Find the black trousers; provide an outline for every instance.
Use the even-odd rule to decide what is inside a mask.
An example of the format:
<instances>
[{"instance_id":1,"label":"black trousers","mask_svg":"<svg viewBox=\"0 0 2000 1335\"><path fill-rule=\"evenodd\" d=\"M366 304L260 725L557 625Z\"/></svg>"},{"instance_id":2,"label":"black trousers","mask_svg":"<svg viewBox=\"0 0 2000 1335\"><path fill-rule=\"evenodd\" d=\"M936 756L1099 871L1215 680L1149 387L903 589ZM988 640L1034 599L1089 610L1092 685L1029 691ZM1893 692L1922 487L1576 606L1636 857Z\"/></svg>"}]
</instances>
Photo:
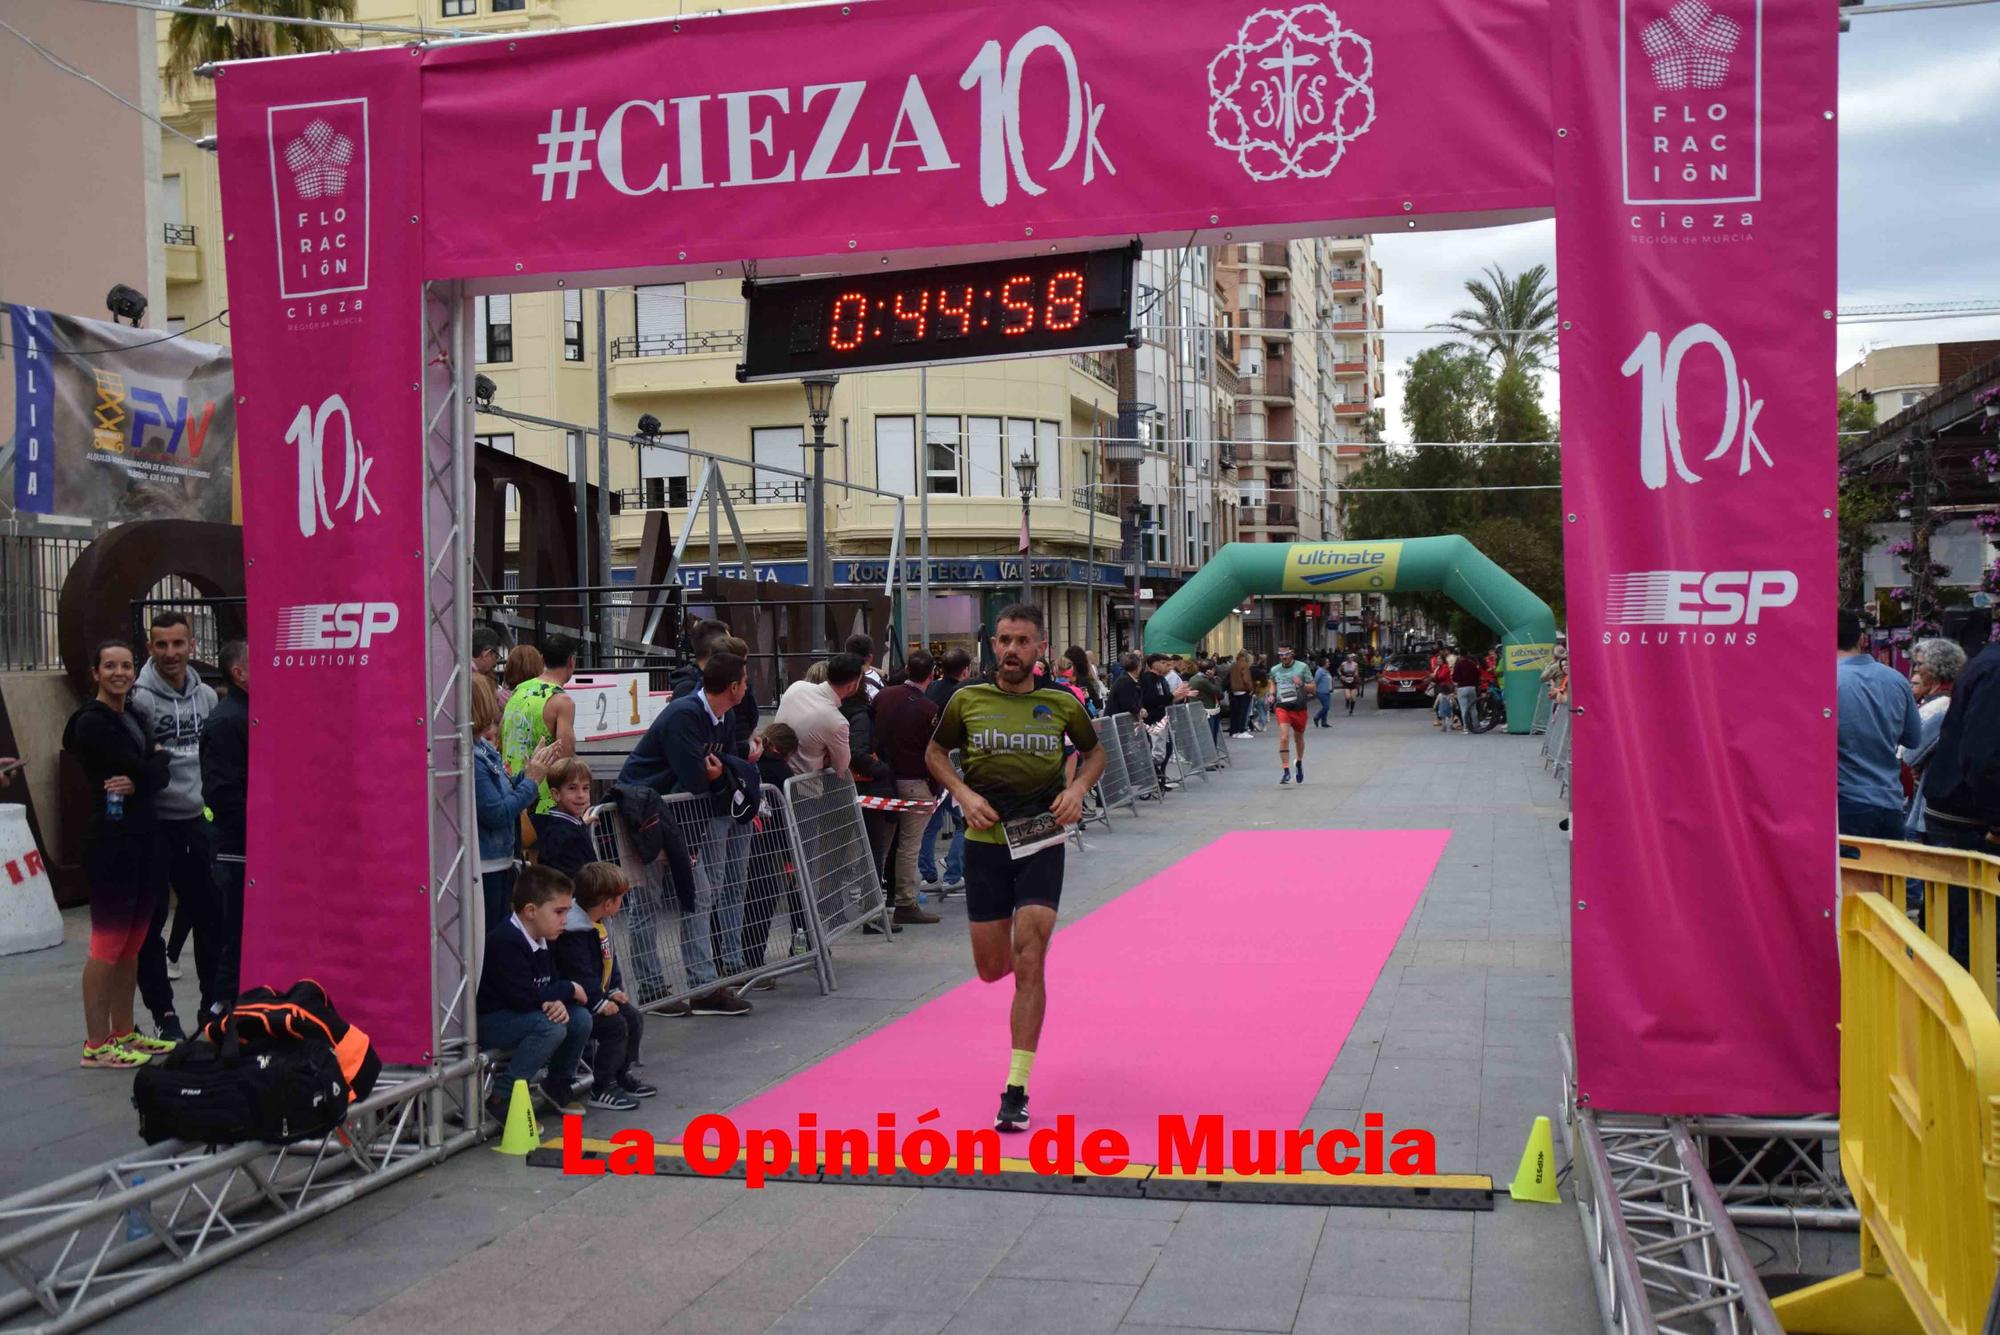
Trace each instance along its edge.
<instances>
[{"instance_id":1,"label":"black trousers","mask_svg":"<svg viewBox=\"0 0 2000 1335\"><path fill-rule=\"evenodd\" d=\"M1252 698L1250 694L1238 692L1232 695L1230 703L1231 735L1248 732L1249 722L1249 715Z\"/></svg>"},{"instance_id":2,"label":"black trousers","mask_svg":"<svg viewBox=\"0 0 2000 1335\"><path fill-rule=\"evenodd\" d=\"M171 981L167 978L165 933L169 916L167 886L178 898L193 923L196 972L200 983L201 1009L205 1015L214 998L222 935L219 925L219 897L215 884L207 823L199 818L158 821L159 855L164 862L165 886L155 905L151 929L139 956L138 985L143 1003L157 1025L176 1012Z\"/></svg>"},{"instance_id":3,"label":"black trousers","mask_svg":"<svg viewBox=\"0 0 2000 1335\"><path fill-rule=\"evenodd\" d=\"M241 991L241 963L244 905L245 865L239 857L228 859L218 858L213 865L213 880L217 894L217 929L220 935L220 948L217 954L211 1003L232 1007Z\"/></svg>"},{"instance_id":4,"label":"black trousers","mask_svg":"<svg viewBox=\"0 0 2000 1335\"><path fill-rule=\"evenodd\" d=\"M591 1063L597 1090L608 1089L629 1073L632 1062L638 1059L643 1030L643 1017L637 1007L620 1005L617 1014L608 1016L601 1013L593 1016L592 1037L596 1044L595 1055Z\"/></svg>"}]
</instances>

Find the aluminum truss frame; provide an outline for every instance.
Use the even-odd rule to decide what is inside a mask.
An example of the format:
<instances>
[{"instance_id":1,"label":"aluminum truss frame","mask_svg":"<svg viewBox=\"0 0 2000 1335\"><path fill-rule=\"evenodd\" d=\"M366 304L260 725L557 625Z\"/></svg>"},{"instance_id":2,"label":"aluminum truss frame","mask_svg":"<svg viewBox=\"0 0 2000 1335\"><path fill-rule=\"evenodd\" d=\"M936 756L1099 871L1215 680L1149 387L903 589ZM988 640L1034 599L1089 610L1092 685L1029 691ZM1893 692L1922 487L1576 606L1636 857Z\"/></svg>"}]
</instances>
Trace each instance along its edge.
<instances>
[{"instance_id":1,"label":"aluminum truss frame","mask_svg":"<svg viewBox=\"0 0 2000 1335\"><path fill-rule=\"evenodd\" d=\"M1764 1289L1685 1118L1599 1113L1576 1094L1576 1056L1565 1036L1555 1040L1562 1054L1562 1124L1576 1201L1605 1330L1616 1335L1783 1335Z\"/></svg>"},{"instance_id":2,"label":"aluminum truss frame","mask_svg":"<svg viewBox=\"0 0 2000 1335\"><path fill-rule=\"evenodd\" d=\"M285 1146L254 1143L212 1150L178 1141L144 1149L0 1201L0 1267L13 1283L0 1287L0 1331L65 1332L81 1328L479 1141L479 1126L434 1138L459 1085L478 1081L475 1058L425 1069L391 1068L368 1099L353 1106L345 1124L326 1139Z\"/></svg>"},{"instance_id":3,"label":"aluminum truss frame","mask_svg":"<svg viewBox=\"0 0 2000 1335\"><path fill-rule=\"evenodd\" d=\"M448 1123L477 1129L482 1113L479 1072L469 1059L477 1055L477 1024L471 991L484 927L476 864L477 825L472 764L470 645L472 631L474 478L472 459L473 302L459 283L426 282L423 295L424 349L422 389L425 427L423 476L428 777L433 1010L431 1064L456 1063L462 1074L447 1091L451 1098L434 1101L428 1135L434 1144L445 1141Z\"/></svg>"},{"instance_id":4,"label":"aluminum truss frame","mask_svg":"<svg viewBox=\"0 0 2000 1335\"><path fill-rule=\"evenodd\" d=\"M0 1202L0 1268L15 1282L12 1292L0 1288L0 1329L75 1330L474 1143L482 1137L481 1075L471 985L484 928L477 879L469 666L473 592L471 424L472 304L459 283L427 283L422 297L424 360L420 383L424 427L423 502L425 585L425 709L430 853L425 884L432 942L431 1037L424 1068L393 1068L330 1138L290 1147L248 1144L216 1149L177 1143L132 1153Z\"/></svg>"},{"instance_id":5,"label":"aluminum truss frame","mask_svg":"<svg viewBox=\"0 0 2000 1335\"><path fill-rule=\"evenodd\" d=\"M1564 1066L1563 1122L1573 1173L1573 1187L1606 1331L1624 1335L1782 1335L1782 1330L1685 1119L1600 1113L1577 1099L1573 1052L1566 1040L1559 1039Z\"/></svg>"}]
</instances>

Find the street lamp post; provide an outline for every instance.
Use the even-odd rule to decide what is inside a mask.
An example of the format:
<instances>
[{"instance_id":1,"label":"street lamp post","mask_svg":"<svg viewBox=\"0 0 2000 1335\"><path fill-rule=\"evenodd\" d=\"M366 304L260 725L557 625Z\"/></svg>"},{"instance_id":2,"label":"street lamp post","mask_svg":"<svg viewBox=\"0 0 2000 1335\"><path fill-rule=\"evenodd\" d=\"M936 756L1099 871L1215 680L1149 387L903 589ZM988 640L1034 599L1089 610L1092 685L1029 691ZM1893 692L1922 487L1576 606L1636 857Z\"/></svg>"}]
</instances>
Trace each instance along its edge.
<instances>
[{"instance_id":1,"label":"street lamp post","mask_svg":"<svg viewBox=\"0 0 2000 1335\"><path fill-rule=\"evenodd\" d=\"M1013 462L1022 503L1021 554L1021 603L1032 604L1032 582L1030 552L1030 501L1035 491L1038 472L1038 461L1034 455L1025 451Z\"/></svg>"},{"instance_id":2,"label":"street lamp post","mask_svg":"<svg viewBox=\"0 0 2000 1335\"><path fill-rule=\"evenodd\" d=\"M825 648L826 550L824 523L824 459L827 446L826 431L837 376L822 375L802 378L809 416L813 429L812 450L813 454L812 475L808 499L808 565L809 599L813 621L812 640L817 648Z\"/></svg>"}]
</instances>

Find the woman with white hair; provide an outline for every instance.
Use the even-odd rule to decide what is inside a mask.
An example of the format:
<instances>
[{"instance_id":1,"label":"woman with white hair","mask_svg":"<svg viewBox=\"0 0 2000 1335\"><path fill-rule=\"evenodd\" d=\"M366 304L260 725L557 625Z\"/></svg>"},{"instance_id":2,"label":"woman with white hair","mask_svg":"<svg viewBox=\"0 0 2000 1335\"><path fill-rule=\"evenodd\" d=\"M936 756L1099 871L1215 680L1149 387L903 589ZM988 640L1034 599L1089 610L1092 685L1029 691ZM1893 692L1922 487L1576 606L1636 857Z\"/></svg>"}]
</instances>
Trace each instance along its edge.
<instances>
[{"instance_id":1,"label":"woman with white hair","mask_svg":"<svg viewBox=\"0 0 2000 1335\"><path fill-rule=\"evenodd\" d=\"M1968 658L1962 646L1941 637L1916 641L1911 650L1912 667L1911 680L1918 706L1923 735L1917 747L1898 748L1898 759L1911 771L1915 790L1906 808L1905 832L1920 842L1924 830L1923 777L1950 706L1952 689Z\"/></svg>"}]
</instances>

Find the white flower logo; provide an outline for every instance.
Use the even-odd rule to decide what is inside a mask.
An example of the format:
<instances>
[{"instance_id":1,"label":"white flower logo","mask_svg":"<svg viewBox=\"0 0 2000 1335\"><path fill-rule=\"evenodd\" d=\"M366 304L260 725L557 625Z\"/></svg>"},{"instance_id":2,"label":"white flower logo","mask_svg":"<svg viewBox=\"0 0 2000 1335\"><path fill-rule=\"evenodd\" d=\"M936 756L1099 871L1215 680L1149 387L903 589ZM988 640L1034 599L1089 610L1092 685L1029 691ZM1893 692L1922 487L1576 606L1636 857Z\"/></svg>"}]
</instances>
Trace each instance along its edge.
<instances>
[{"instance_id":1,"label":"white flower logo","mask_svg":"<svg viewBox=\"0 0 2000 1335\"><path fill-rule=\"evenodd\" d=\"M1218 54L1209 66L1209 133L1214 144L1235 154L1246 172L1255 180L1268 181L1293 176L1310 179L1327 177L1339 163L1350 143L1371 128L1375 115L1371 43L1343 24L1328 6L1314 2L1286 11L1262 9L1245 20L1234 43Z\"/></svg>"},{"instance_id":2,"label":"white flower logo","mask_svg":"<svg viewBox=\"0 0 2000 1335\"><path fill-rule=\"evenodd\" d=\"M1742 26L1734 19L1714 13L1704 0L1678 0L1664 17L1647 24L1640 32L1641 45L1649 60L1656 85L1660 90L1719 89L1728 74L1731 56L1742 39Z\"/></svg>"},{"instance_id":3,"label":"white flower logo","mask_svg":"<svg viewBox=\"0 0 2000 1335\"><path fill-rule=\"evenodd\" d=\"M323 119L315 118L285 149L285 160L300 196L307 200L344 194L347 186L347 170L355 157L355 143L350 137L337 131Z\"/></svg>"}]
</instances>

